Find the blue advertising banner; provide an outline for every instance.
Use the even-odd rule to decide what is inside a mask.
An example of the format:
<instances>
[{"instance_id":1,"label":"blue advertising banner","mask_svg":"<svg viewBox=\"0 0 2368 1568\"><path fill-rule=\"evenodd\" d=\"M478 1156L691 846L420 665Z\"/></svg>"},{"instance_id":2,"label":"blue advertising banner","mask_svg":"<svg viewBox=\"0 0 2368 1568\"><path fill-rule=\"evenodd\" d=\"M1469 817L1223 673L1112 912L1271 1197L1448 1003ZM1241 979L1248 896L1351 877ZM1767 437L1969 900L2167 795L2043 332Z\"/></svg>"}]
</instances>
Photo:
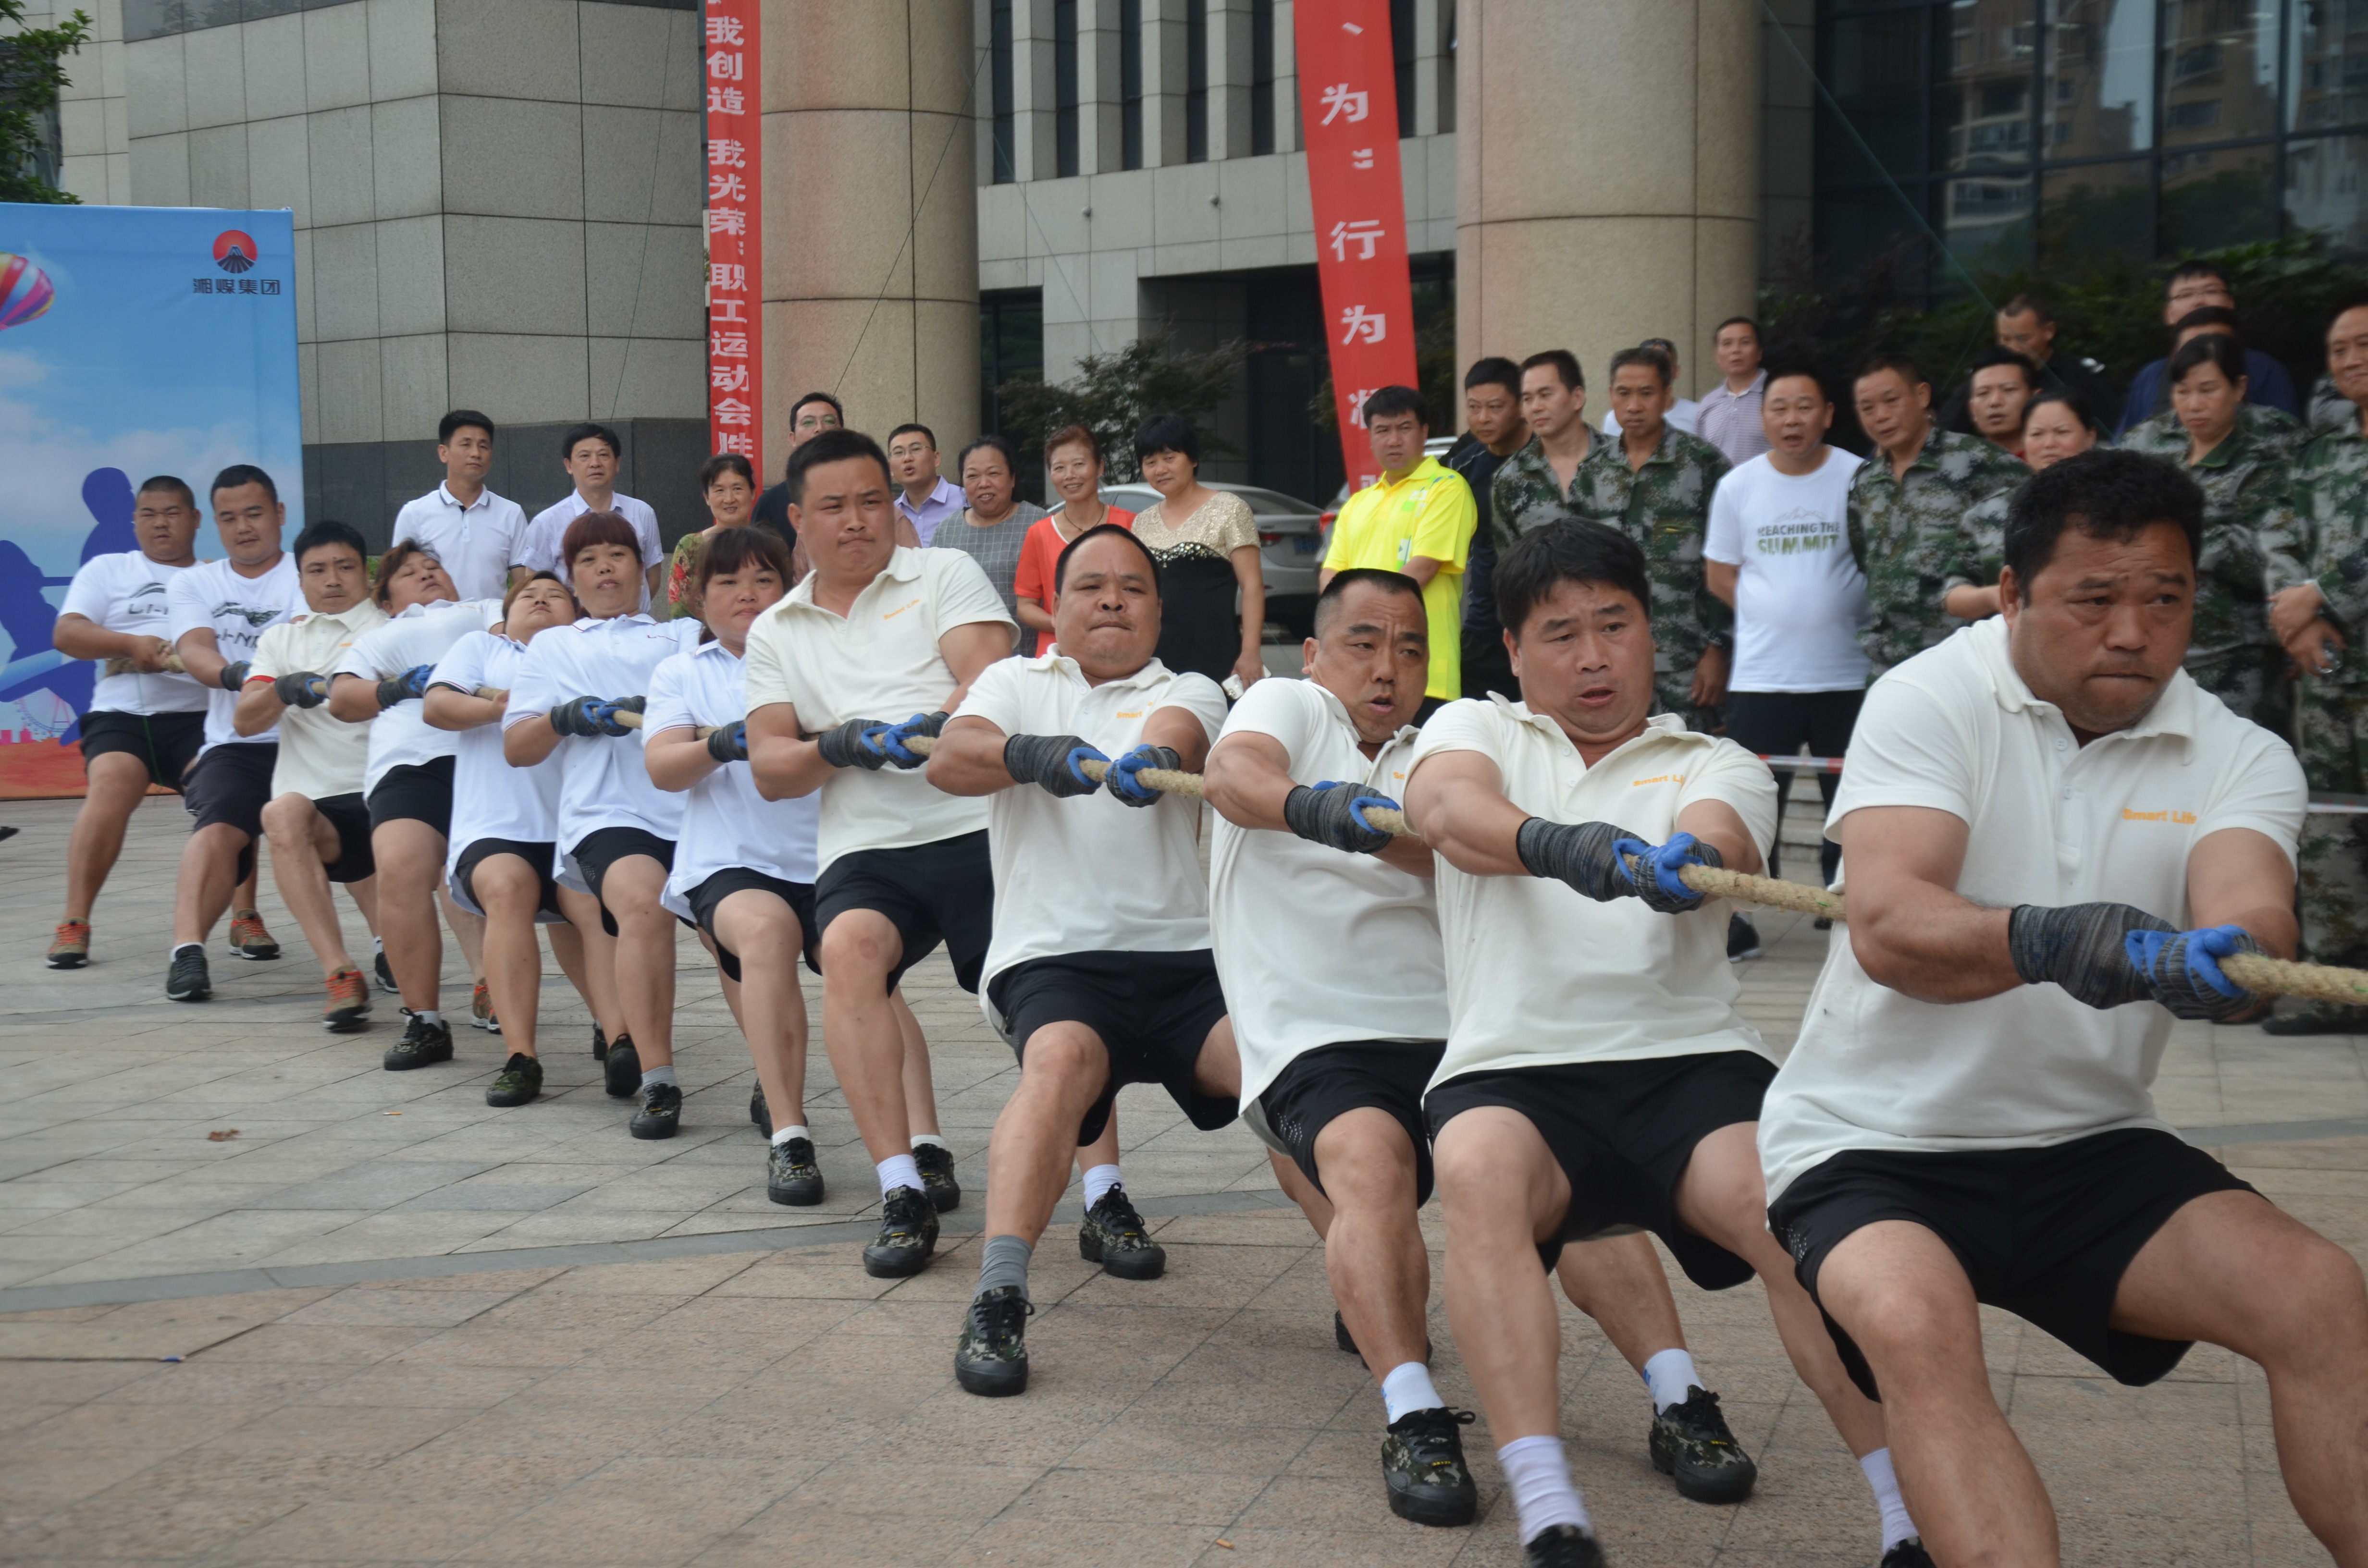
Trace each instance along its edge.
<instances>
[{"instance_id":1,"label":"blue advertising banner","mask_svg":"<svg viewBox=\"0 0 2368 1568\"><path fill-rule=\"evenodd\" d=\"M97 555L133 549L133 487L154 474L179 475L204 506L211 477L233 462L254 462L274 476L288 508L288 538L302 527L302 468L291 216L290 212L0 204L0 799L80 793L79 722L95 686L95 665L63 659L51 645L57 608L76 569ZM199 533L199 559L221 556L210 522Z\"/></svg>"}]
</instances>

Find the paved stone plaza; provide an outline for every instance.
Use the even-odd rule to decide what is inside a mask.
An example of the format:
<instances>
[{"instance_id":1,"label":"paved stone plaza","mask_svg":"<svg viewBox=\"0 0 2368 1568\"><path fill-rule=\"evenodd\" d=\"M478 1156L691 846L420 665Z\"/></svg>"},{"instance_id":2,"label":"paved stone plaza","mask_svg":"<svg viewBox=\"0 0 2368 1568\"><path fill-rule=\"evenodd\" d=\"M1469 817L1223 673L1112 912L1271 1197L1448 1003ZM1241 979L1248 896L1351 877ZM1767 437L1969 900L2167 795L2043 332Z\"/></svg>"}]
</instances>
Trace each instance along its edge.
<instances>
[{"instance_id":1,"label":"paved stone plaza","mask_svg":"<svg viewBox=\"0 0 2368 1568\"><path fill-rule=\"evenodd\" d=\"M172 875L187 822L175 800L147 802L97 917L92 968L55 974L40 964L58 905L72 802L0 803L19 835L0 844L0 1052L15 1104L0 1158L0 1557L33 1562L674 1564L1517 1563L1520 1551L1483 1425L1471 1437L1485 1512L1472 1530L1426 1531L1387 1515L1376 1470L1381 1403L1355 1360L1334 1350L1321 1255L1247 1132L1195 1133L1155 1089L1121 1097L1128 1186L1170 1253L1164 1280L1121 1283L1076 1260L1072 1222L1039 1247L1029 1394L988 1403L953 1387L950 1351L973 1275L987 1133L1016 1069L940 960L909 978L967 1196L929 1272L904 1283L867 1278L854 1257L876 1200L870 1170L816 1042L809 1108L832 1198L821 1210L782 1210L764 1199L762 1144L745 1116L751 1073L703 952L686 939L677 1046L688 1101L679 1139L635 1143L598 1085L585 1014L554 969L545 990L546 1097L518 1111L483 1106L501 1042L460 1028L457 1063L398 1076L377 1067L401 1017L389 996L366 1034L322 1032L318 971L276 897L262 901L285 958L247 965L214 948L215 1000L176 1006L161 995ZM2154 1389L2121 1390L2047 1339L1990 1314L1993 1382L2058 1500L2068 1562L2089 1566L2325 1562L2282 1494L2260 1375L2207 1348ZM1710 1297L1676 1284L1696 1356L1763 1471L1757 1496L1732 1509L1682 1503L1645 1460L1643 1386L1585 1318L1566 1310L1563 1379L1575 1466L1616 1564L1873 1564L1873 1513L1863 1480L1783 1358L1755 1286ZM2356 1040L2271 1041L2254 1028L2180 1028L2158 1086L2163 1111L2283 1205L2358 1253L2368 1247L2368 1064ZM1789 1044L1827 937L1792 916L1761 916L1770 951L1746 975L1746 1008L1776 1044ZM1440 1385L1452 1402L1472 1403L1433 1286ZM466 974L448 949L447 1010L466 1006Z\"/></svg>"}]
</instances>

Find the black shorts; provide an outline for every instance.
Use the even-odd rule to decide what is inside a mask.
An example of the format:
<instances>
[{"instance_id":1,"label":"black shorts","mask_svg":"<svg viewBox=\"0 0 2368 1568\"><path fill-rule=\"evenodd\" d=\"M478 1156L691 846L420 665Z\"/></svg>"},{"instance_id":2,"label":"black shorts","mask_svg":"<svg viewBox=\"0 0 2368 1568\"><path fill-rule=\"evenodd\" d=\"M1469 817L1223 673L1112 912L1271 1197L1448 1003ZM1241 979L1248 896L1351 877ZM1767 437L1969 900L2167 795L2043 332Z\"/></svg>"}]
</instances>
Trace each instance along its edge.
<instances>
[{"instance_id":1,"label":"black shorts","mask_svg":"<svg viewBox=\"0 0 2368 1568\"><path fill-rule=\"evenodd\" d=\"M743 890L771 893L787 903L801 926L803 959L808 968L818 975L820 934L815 923L815 897L814 884L791 882L748 868L726 868L708 877L687 894L693 911L696 926L712 939L722 973L736 983L743 979L739 956L726 947L713 925L716 909L727 895Z\"/></svg>"},{"instance_id":2,"label":"black shorts","mask_svg":"<svg viewBox=\"0 0 2368 1568\"><path fill-rule=\"evenodd\" d=\"M359 792L313 800L313 806L336 830L340 846L338 857L325 867L328 881L338 883L350 883L369 879L376 873L370 837L370 814Z\"/></svg>"},{"instance_id":3,"label":"black shorts","mask_svg":"<svg viewBox=\"0 0 2368 1568\"><path fill-rule=\"evenodd\" d=\"M1822 1264L1836 1245L1867 1224L1897 1220L1923 1225L1952 1248L1980 1301L2009 1311L2061 1341L2123 1384L2138 1386L2161 1379L2178 1364L2192 1344L2126 1334L2108 1325L2121 1278L2144 1244L2187 1202L2213 1192L2255 1190L2211 1156L2163 1131L2131 1129L2096 1134L2048 1147L1964 1153L1844 1152L1796 1177L1770 1210L1770 1231L1795 1258L1797 1277L1814 1298ZM1879 1397L1873 1371L1849 1335L1827 1315L1826 1324L1853 1381L1871 1398Z\"/></svg>"},{"instance_id":4,"label":"black shorts","mask_svg":"<svg viewBox=\"0 0 2368 1568\"><path fill-rule=\"evenodd\" d=\"M602 929L611 937L619 936L619 927L600 894L608 870L617 860L638 854L656 860L670 872L677 845L638 827L619 826L598 829L579 842L571 852L579 873L600 905Z\"/></svg>"},{"instance_id":5,"label":"black shorts","mask_svg":"<svg viewBox=\"0 0 2368 1568\"><path fill-rule=\"evenodd\" d=\"M1452 1116L1477 1107L1502 1106L1521 1113L1537 1128L1568 1180L1573 1194L1557 1238L1538 1246L1546 1268L1553 1269L1564 1244L1625 1224L1649 1230L1665 1244L1695 1285L1713 1290L1735 1287L1754 1277L1747 1261L1679 1225L1674 1192L1698 1143L1726 1125L1756 1121L1776 1064L1754 1052L1736 1051L1670 1058L1548 1065L1463 1074L1431 1090L1424 1105L1434 1141Z\"/></svg>"},{"instance_id":6,"label":"black shorts","mask_svg":"<svg viewBox=\"0 0 2368 1568\"><path fill-rule=\"evenodd\" d=\"M193 831L218 824L233 827L247 839L239 853L235 880L243 884L255 869L255 846L262 838L261 812L268 801L279 747L276 743L225 743L205 752L189 768L181 787L186 810L194 819Z\"/></svg>"},{"instance_id":7,"label":"black shorts","mask_svg":"<svg viewBox=\"0 0 2368 1568\"><path fill-rule=\"evenodd\" d=\"M887 988L894 992L905 973L944 942L960 987L975 994L992 932L994 889L987 832L982 831L918 846L855 851L837 858L822 872L815 884L817 928L824 931L838 915L858 909L877 912L892 921L901 939L902 954L887 977Z\"/></svg>"},{"instance_id":8,"label":"black shorts","mask_svg":"<svg viewBox=\"0 0 2368 1568\"><path fill-rule=\"evenodd\" d=\"M369 795L368 804L372 829L395 820L415 820L427 824L440 835L449 834L452 802L455 757L446 756L425 764L398 766L388 769Z\"/></svg>"},{"instance_id":9,"label":"black shorts","mask_svg":"<svg viewBox=\"0 0 2368 1568\"><path fill-rule=\"evenodd\" d=\"M1283 1142L1295 1165L1319 1191L1324 1190L1314 1151L1317 1137L1332 1120L1350 1110L1366 1108L1382 1109L1398 1121L1413 1142L1417 1165L1417 1204L1427 1203L1433 1189L1433 1168L1427 1127L1423 1119L1423 1095L1444 1053L1445 1041L1417 1042L1370 1040L1326 1045L1304 1052L1287 1064L1258 1098L1269 1130Z\"/></svg>"},{"instance_id":10,"label":"black shorts","mask_svg":"<svg viewBox=\"0 0 2368 1568\"><path fill-rule=\"evenodd\" d=\"M1196 1128L1212 1131L1236 1119L1239 1105L1234 1097L1204 1096L1195 1085L1195 1066L1209 1034L1227 1011L1210 949L1168 952L1094 951L1024 961L996 974L987 992L1008 1040L1024 1064L1026 1044L1038 1029L1061 1022L1082 1023L1101 1038L1110 1061L1109 1081L1078 1126L1077 1143L1082 1148L1100 1137L1120 1087L1130 1083L1161 1084Z\"/></svg>"},{"instance_id":11,"label":"black shorts","mask_svg":"<svg viewBox=\"0 0 2368 1568\"><path fill-rule=\"evenodd\" d=\"M473 888L473 873L485 859L500 854L519 858L534 869L540 880L539 913L554 922L565 919L557 899L557 885L552 872L555 846L550 843L523 842L495 838L475 839L464 847L454 866L452 878L471 904L482 914L485 905Z\"/></svg>"},{"instance_id":12,"label":"black shorts","mask_svg":"<svg viewBox=\"0 0 2368 1568\"><path fill-rule=\"evenodd\" d=\"M87 773L90 758L110 753L123 753L136 756L146 765L151 783L177 791L181 790L186 774L202 748L206 716L203 712L176 712L150 715L96 710L82 716L81 751Z\"/></svg>"}]
</instances>

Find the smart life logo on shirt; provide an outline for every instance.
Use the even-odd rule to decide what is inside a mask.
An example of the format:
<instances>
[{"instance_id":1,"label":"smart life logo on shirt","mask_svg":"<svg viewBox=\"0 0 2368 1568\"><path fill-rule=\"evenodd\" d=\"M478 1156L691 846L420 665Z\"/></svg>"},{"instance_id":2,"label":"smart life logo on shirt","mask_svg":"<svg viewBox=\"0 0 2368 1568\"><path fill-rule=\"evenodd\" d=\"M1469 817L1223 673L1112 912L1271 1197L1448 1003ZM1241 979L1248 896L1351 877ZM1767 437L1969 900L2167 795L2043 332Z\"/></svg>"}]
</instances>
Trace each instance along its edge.
<instances>
[{"instance_id":1,"label":"smart life logo on shirt","mask_svg":"<svg viewBox=\"0 0 2368 1568\"><path fill-rule=\"evenodd\" d=\"M2188 811L2171 810L2150 812L2140 812L2125 807L2121 813L2121 820L2127 822L2161 822L2182 825L2193 825L2198 820L2196 813Z\"/></svg>"},{"instance_id":2,"label":"smart life logo on shirt","mask_svg":"<svg viewBox=\"0 0 2368 1568\"><path fill-rule=\"evenodd\" d=\"M881 618L883 621L896 617L918 606L922 601L921 597L917 595L901 606L882 612Z\"/></svg>"},{"instance_id":3,"label":"smart life logo on shirt","mask_svg":"<svg viewBox=\"0 0 2368 1568\"><path fill-rule=\"evenodd\" d=\"M1664 783L1684 784L1687 777L1681 773L1658 775L1651 778L1632 780L1631 787L1635 788Z\"/></svg>"}]
</instances>

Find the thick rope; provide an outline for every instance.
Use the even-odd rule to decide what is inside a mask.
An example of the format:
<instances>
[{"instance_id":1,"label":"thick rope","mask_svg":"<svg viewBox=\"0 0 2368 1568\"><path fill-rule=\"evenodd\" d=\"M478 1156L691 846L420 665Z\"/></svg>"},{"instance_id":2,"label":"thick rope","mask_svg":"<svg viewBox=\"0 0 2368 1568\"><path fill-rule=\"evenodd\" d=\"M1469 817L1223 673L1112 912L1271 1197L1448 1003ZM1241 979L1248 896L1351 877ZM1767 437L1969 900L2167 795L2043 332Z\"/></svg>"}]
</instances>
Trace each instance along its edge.
<instances>
[{"instance_id":1,"label":"thick rope","mask_svg":"<svg viewBox=\"0 0 2368 1568\"><path fill-rule=\"evenodd\" d=\"M101 662L102 674L109 676L136 672L134 662L127 656L112 656ZM186 668L178 653L168 652L164 660L165 666L170 672L186 674Z\"/></svg>"}]
</instances>

